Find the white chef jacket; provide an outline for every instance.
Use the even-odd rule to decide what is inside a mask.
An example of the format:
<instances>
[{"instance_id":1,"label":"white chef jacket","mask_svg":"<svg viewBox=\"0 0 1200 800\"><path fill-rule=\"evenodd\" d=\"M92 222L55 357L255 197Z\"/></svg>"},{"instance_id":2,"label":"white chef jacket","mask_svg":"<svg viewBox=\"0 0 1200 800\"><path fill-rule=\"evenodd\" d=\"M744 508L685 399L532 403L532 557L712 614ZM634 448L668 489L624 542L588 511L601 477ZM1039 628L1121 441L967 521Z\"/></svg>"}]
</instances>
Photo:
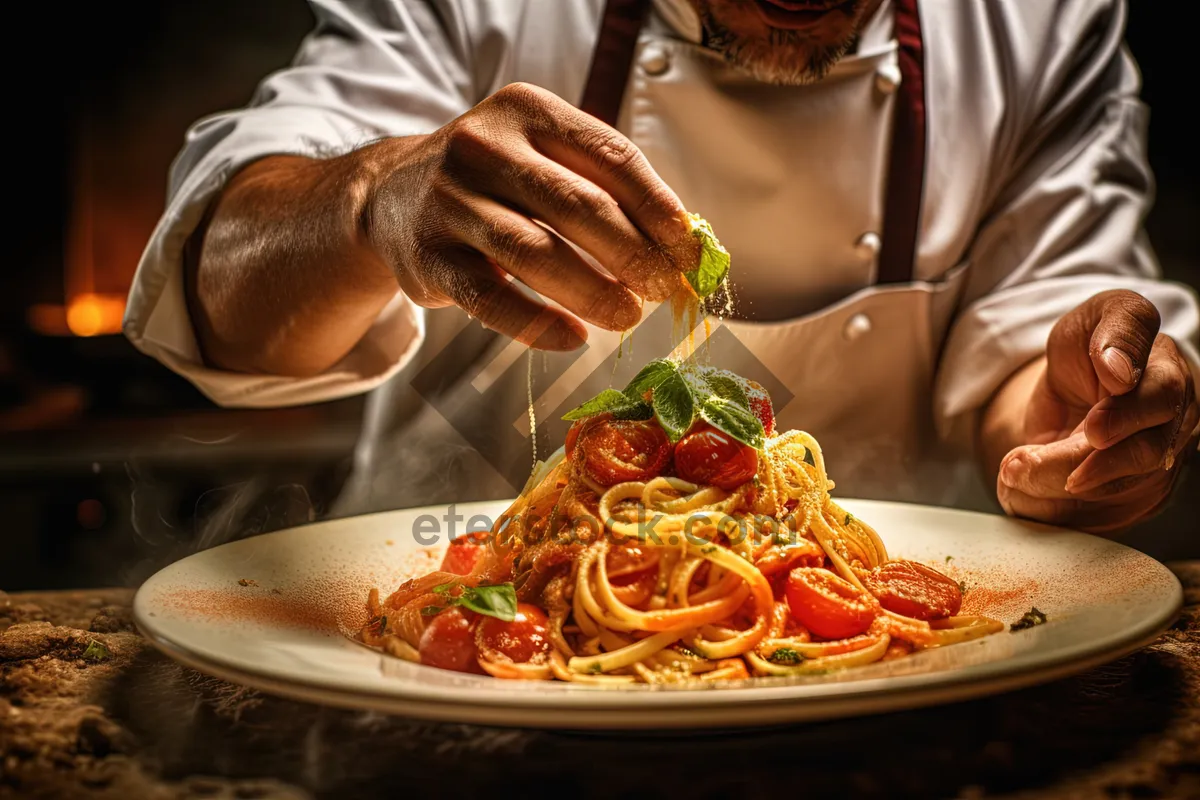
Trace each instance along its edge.
<instances>
[{"instance_id":1,"label":"white chef jacket","mask_svg":"<svg viewBox=\"0 0 1200 800\"><path fill-rule=\"evenodd\" d=\"M1141 78L1122 41L1126 12L1124 0L1013 0L1007 2L924 0L920 5L925 57L927 160L913 283L936 296L909 341L888 335L888 310L895 287L875 287L893 93L900 80L888 1L866 23L856 48L823 82L807 87L767 87L729 68L700 46L700 23L687 0L658 0L641 35L618 127L631 137L688 208L707 217L731 253L739 302L758 322L759 358L786 370L793 353L769 353L773 340L801 349L812 331L828 331L813 362L862 359L863 371L885 364L897 346L928 349L931 368L911 379L930 384L926 416L959 458L968 459L977 413L1008 375L1043 351L1050 328L1061 315L1101 290L1126 287L1149 297L1190 362L1198 365L1198 300L1191 288L1162 281L1141 224L1154 190L1144 148L1148 112L1137 96ZM196 123L171 171L168 206L144 253L130 295L124 331L136 346L184 376L219 405L261 407L311 403L374 390L353 480L340 509L346 513L435 501L510 496L521 484L475 474L463 488L457 465L480 441L463 434L461 408L429 410L428 393L411 389L423 369L446 355L491 365L469 377L477 387L503 373L515 388L514 348L463 334L471 323L456 309L424 311L399 293L356 347L325 374L301 378L233 373L203 365L184 298L181 250L210 202L239 167L273 153L333 156L378 138L432 132L512 81L536 83L577 104L583 92L604 0L387 0L372 3L311 0L318 23L290 66L264 79L247 108L215 115ZM855 405L856 420L839 419L831 428L904 426L923 411L880 403ZM485 425L511 425L509 409L467 409ZM963 503L941 485L937 497L907 493L901 498ZM812 321L804 334L784 335L790 320ZM821 388L824 404L844 403L833 385ZM803 375L792 375L788 389L803 394ZM452 464L430 460L432 452L453 453ZM633 362L664 354L636 350ZM868 447L856 464L873 464ZM895 305L891 317L910 315Z\"/></svg>"}]
</instances>

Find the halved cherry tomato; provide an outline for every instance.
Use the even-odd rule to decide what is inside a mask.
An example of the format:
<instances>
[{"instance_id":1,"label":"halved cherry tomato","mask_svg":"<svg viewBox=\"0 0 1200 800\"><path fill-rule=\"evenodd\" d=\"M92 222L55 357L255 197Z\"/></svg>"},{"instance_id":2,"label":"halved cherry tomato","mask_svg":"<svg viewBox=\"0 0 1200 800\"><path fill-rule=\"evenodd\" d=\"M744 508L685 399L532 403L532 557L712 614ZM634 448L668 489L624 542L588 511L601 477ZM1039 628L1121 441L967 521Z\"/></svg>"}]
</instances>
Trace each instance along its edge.
<instances>
[{"instance_id":1,"label":"halved cherry tomato","mask_svg":"<svg viewBox=\"0 0 1200 800\"><path fill-rule=\"evenodd\" d=\"M420 640L418 650L421 664L448 670L481 674L485 671L478 665L478 653L475 641L475 627L478 616L475 612L453 607L440 612L429 621Z\"/></svg>"},{"instance_id":2,"label":"halved cherry tomato","mask_svg":"<svg viewBox=\"0 0 1200 800\"><path fill-rule=\"evenodd\" d=\"M757 472L758 464L757 451L706 423L702 423L682 438L676 445L674 455L676 469L680 477L693 483L711 485L728 490L732 490L752 479Z\"/></svg>"},{"instance_id":3,"label":"halved cherry tomato","mask_svg":"<svg viewBox=\"0 0 1200 800\"><path fill-rule=\"evenodd\" d=\"M492 616L481 620L479 633L484 648L498 651L517 663L528 663L540 654L548 653L551 646L549 635L549 622L545 613L536 606L525 603L519 603L515 617L510 623Z\"/></svg>"},{"instance_id":4,"label":"halved cherry tomato","mask_svg":"<svg viewBox=\"0 0 1200 800\"><path fill-rule=\"evenodd\" d=\"M472 534L458 537L451 542L445 553L441 566L442 571L449 572L460 575L469 575L484 552L483 542Z\"/></svg>"},{"instance_id":5,"label":"halved cherry tomato","mask_svg":"<svg viewBox=\"0 0 1200 800\"><path fill-rule=\"evenodd\" d=\"M950 578L930 567L913 561L899 560L886 563L874 569L864 583L884 608L895 613L921 620L943 619L957 614L961 606L962 594L959 585Z\"/></svg>"},{"instance_id":6,"label":"halved cherry tomato","mask_svg":"<svg viewBox=\"0 0 1200 800\"><path fill-rule=\"evenodd\" d=\"M666 434L655 421L603 420L585 427L579 434L577 446L582 452L588 474L598 483L604 486L612 486L622 482L647 480L660 474L669 461L671 448Z\"/></svg>"},{"instance_id":7,"label":"halved cherry tomato","mask_svg":"<svg viewBox=\"0 0 1200 800\"><path fill-rule=\"evenodd\" d=\"M564 453L566 458L570 459L574 451L580 433L586 428L611 419L612 414L608 412L604 412L595 416L574 421L568 430L564 442Z\"/></svg>"},{"instance_id":8,"label":"halved cherry tomato","mask_svg":"<svg viewBox=\"0 0 1200 800\"><path fill-rule=\"evenodd\" d=\"M775 418L770 397L763 386L753 381L744 379L744 387L751 410L760 421L767 436L773 435L775 431Z\"/></svg>"},{"instance_id":9,"label":"halved cherry tomato","mask_svg":"<svg viewBox=\"0 0 1200 800\"><path fill-rule=\"evenodd\" d=\"M839 576L823 568L797 568L789 574L785 594L792 617L815 635L827 639L849 638L864 633L879 613L879 606L875 599Z\"/></svg>"}]
</instances>

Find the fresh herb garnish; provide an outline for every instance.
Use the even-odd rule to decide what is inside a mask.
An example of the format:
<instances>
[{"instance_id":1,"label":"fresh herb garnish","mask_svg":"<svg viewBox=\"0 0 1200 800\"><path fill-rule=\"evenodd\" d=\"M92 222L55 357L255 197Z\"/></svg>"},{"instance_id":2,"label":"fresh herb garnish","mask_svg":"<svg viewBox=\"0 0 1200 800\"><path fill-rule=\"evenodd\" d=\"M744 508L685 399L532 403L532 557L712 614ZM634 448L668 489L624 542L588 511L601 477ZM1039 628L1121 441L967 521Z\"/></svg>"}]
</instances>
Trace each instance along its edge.
<instances>
[{"instance_id":1,"label":"fresh herb garnish","mask_svg":"<svg viewBox=\"0 0 1200 800\"><path fill-rule=\"evenodd\" d=\"M706 399L700 407L700 414L703 419L714 427L728 434L739 441L756 448L761 448L764 433L761 422L748 407L739 405L734 401L713 395Z\"/></svg>"},{"instance_id":2,"label":"fresh herb garnish","mask_svg":"<svg viewBox=\"0 0 1200 800\"><path fill-rule=\"evenodd\" d=\"M816 466L814 457L811 451L806 446L805 453L803 459L804 463L814 467Z\"/></svg>"},{"instance_id":3,"label":"fresh herb garnish","mask_svg":"<svg viewBox=\"0 0 1200 800\"><path fill-rule=\"evenodd\" d=\"M696 401L691 385L676 371L664 379L653 391L653 399L652 403L655 417L672 442L677 442L691 426L696 416Z\"/></svg>"},{"instance_id":4,"label":"fresh herb garnish","mask_svg":"<svg viewBox=\"0 0 1200 800\"><path fill-rule=\"evenodd\" d=\"M1025 613L1019 621L1010 625L1010 631L1017 631L1033 627L1037 625L1044 624L1047 620L1047 615L1039 610L1034 606L1030 611Z\"/></svg>"},{"instance_id":5,"label":"fresh herb garnish","mask_svg":"<svg viewBox=\"0 0 1200 800\"><path fill-rule=\"evenodd\" d=\"M589 668L589 672L593 674L603 674L603 668L600 663L597 662L592 664Z\"/></svg>"},{"instance_id":6,"label":"fresh herb garnish","mask_svg":"<svg viewBox=\"0 0 1200 800\"><path fill-rule=\"evenodd\" d=\"M953 560L953 556L949 555L945 557L945 563L949 563Z\"/></svg>"},{"instance_id":7,"label":"fresh herb garnish","mask_svg":"<svg viewBox=\"0 0 1200 800\"><path fill-rule=\"evenodd\" d=\"M655 359L646 364L629 383L623 392L631 398L642 399L647 391L651 391L672 375L678 371L678 365L673 361L666 359Z\"/></svg>"},{"instance_id":8,"label":"fresh herb garnish","mask_svg":"<svg viewBox=\"0 0 1200 800\"><path fill-rule=\"evenodd\" d=\"M517 600L513 583L472 587L453 583L435 586L431 591L444 597L446 606L427 606L420 611L424 615L435 614L449 607L463 607L486 616L491 616L510 623L516 618ZM459 590L457 594L450 593L455 589Z\"/></svg>"},{"instance_id":9,"label":"fresh herb garnish","mask_svg":"<svg viewBox=\"0 0 1200 800\"><path fill-rule=\"evenodd\" d=\"M574 410L563 416L563 420L572 421L585 418L606 412L612 413L617 419L649 419L653 414L651 407L639 398L634 398L624 393L611 389L606 389L598 395Z\"/></svg>"},{"instance_id":10,"label":"fresh herb garnish","mask_svg":"<svg viewBox=\"0 0 1200 800\"><path fill-rule=\"evenodd\" d=\"M111 654L107 647L98 640L91 640L82 655L83 660L98 662L103 661L109 658Z\"/></svg>"},{"instance_id":11,"label":"fresh herb garnish","mask_svg":"<svg viewBox=\"0 0 1200 800\"><path fill-rule=\"evenodd\" d=\"M683 273L686 279L700 299L704 299L717 291L728 272L730 265L730 254L719 242L710 224L698 215L689 213L688 218L691 225L691 232L701 243L701 253L696 270Z\"/></svg>"},{"instance_id":12,"label":"fresh herb garnish","mask_svg":"<svg viewBox=\"0 0 1200 800\"><path fill-rule=\"evenodd\" d=\"M853 514L847 513L845 518L844 525L849 526L854 519Z\"/></svg>"},{"instance_id":13,"label":"fresh herb garnish","mask_svg":"<svg viewBox=\"0 0 1200 800\"><path fill-rule=\"evenodd\" d=\"M785 647L777 648L770 656L768 660L776 664L789 665L794 665L800 663L804 658L793 649Z\"/></svg>"},{"instance_id":14,"label":"fresh herb garnish","mask_svg":"<svg viewBox=\"0 0 1200 800\"><path fill-rule=\"evenodd\" d=\"M706 371L700 376L708 391L718 398L730 401L744 408L750 408L750 402L741 383L732 373L715 371Z\"/></svg>"},{"instance_id":15,"label":"fresh herb garnish","mask_svg":"<svg viewBox=\"0 0 1200 800\"><path fill-rule=\"evenodd\" d=\"M652 415L667 434L672 443L676 442L689 430L698 417L737 440L757 449L761 448L765 434L761 422L750 408L746 393L739 379L731 373L665 359L657 359L650 362L632 379L623 392L608 389L562 417L571 421L606 412L625 419L649 419Z\"/></svg>"}]
</instances>

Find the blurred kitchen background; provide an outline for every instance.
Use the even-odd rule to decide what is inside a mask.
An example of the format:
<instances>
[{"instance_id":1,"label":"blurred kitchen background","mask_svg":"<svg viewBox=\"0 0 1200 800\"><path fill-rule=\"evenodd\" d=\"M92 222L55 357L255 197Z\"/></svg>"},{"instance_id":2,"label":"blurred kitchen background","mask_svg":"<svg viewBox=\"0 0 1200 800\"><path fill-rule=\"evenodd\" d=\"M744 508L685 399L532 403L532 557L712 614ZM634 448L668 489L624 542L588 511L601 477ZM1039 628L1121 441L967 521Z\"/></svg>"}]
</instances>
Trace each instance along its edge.
<instances>
[{"instance_id":1,"label":"blurred kitchen background","mask_svg":"<svg viewBox=\"0 0 1200 800\"><path fill-rule=\"evenodd\" d=\"M217 409L186 382L139 353L119 334L125 295L145 243L163 206L167 172L187 127L201 115L244 104L263 75L287 64L313 20L303 0L210 1L130 4L33 4L11 36L30 36L43 61L10 73L8 112L15 136L6 160L10 211L8 267L0 273L0 589L9 590L134 584L170 558L231 531L270 530L320 517L344 480L359 426L361 399L290 409L253 412ZM1159 180L1159 200L1147 226L1168 278L1200 285L1200 207L1192 66L1186 62L1192 32L1148 3L1132 3L1129 43L1144 72L1145 98L1152 108L1150 155ZM1200 471L1194 465L1171 510L1130 542L1160 559L1200 557Z\"/></svg>"}]
</instances>

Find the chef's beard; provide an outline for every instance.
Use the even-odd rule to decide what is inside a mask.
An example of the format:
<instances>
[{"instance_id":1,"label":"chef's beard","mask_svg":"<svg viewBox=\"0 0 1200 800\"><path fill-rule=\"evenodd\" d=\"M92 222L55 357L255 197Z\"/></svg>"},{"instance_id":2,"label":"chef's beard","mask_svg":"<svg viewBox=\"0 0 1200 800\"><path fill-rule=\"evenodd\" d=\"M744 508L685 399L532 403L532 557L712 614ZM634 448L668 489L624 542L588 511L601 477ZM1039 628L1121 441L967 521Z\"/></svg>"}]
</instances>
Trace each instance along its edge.
<instances>
[{"instance_id":1,"label":"chef's beard","mask_svg":"<svg viewBox=\"0 0 1200 800\"><path fill-rule=\"evenodd\" d=\"M716 34L709 40L708 45L721 54L729 63L760 81L771 84L792 86L812 84L824 78L832 68L850 49L854 38L831 46L814 46L793 31L773 29L768 42L761 39L747 40L729 35Z\"/></svg>"},{"instance_id":2,"label":"chef's beard","mask_svg":"<svg viewBox=\"0 0 1200 800\"><path fill-rule=\"evenodd\" d=\"M822 80L837 62L851 50L857 37L856 32L846 36L843 40L829 43L817 41L809 32L771 28L767 37L739 35L722 23L707 4L697 2L696 6L705 32L705 45L721 55L730 64L759 81L776 85L808 85ZM856 15L863 9L861 2L853 8Z\"/></svg>"}]
</instances>

